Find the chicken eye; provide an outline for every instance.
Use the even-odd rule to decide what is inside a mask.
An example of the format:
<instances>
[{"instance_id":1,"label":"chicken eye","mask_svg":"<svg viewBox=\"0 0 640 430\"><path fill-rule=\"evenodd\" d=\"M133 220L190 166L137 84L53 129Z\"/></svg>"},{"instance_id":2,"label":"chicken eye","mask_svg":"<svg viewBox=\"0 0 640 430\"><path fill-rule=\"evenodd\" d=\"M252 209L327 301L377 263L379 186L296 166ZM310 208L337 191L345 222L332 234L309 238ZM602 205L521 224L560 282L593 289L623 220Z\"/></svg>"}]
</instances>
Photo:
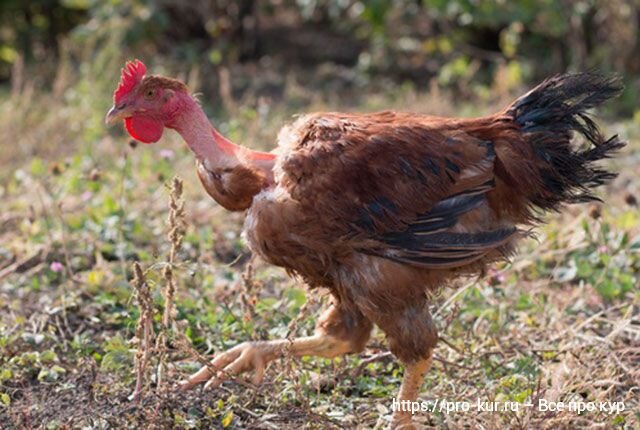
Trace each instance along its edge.
<instances>
[{"instance_id":1,"label":"chicken eye","mask_svg":"<svg viewBox=\"0 0 640 430\"><path fill-rule=\"evenodd\" d=\"M144 93L144 98L149 100L150 99L154 98L155 94L155 90L153 89L146 89Z\"/></svg>"}]
</instances>

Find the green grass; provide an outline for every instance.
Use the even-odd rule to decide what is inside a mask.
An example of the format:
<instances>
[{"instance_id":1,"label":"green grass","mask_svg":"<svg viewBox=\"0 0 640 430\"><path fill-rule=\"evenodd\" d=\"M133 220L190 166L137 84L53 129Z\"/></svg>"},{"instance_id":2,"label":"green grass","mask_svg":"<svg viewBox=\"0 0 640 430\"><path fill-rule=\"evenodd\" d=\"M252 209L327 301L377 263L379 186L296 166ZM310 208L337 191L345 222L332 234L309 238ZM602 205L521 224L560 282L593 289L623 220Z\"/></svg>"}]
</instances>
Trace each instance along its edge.
<instances>
[{"instance_id":1,"label":"green grass","mask_svg":"<svg viewBox=\"0 0 640 430\"><path fill-rule=\"evenodd\" d=\"M284 359L271 365L264 384L254 388L231 382L211 392L155 392L152 378L141 405L135 406L128 398L133 391L135 343L131 343L139 313L130 281L132 261L139 260L147 270L158 312L155 323L160 325L162 268L171 243L165 238L169 179L177 173L184 180L188 229L175 271L178 282L177 319L185 321L185 333L201 354L215 354L245 340L283 337L307 300L305 286L279 269L255 262L255 305L249 311L240 298L247 288L241 277L250 258L240 236L243 215L227 213L208 198L197 181L192 156L176 136L170 135L154 146L130 146L122 134L107 135L93 119L83 122L79 107L47 98L54 108L29 111L37 102L7 97L1 109L13 117L1 120L0 131L15 126L23 140L11 157L5 157L0 192L0 418L3 428L205 428L383 428L403 372L397 361L385 354L375 361L362 361L385 350L384 336L377 331L364 354L331 360L308 358L293 362ZM603 401L624 401L626 409L621 414L523 411L517 413L463 412L418 414L416 421L437 427L532 428L578 427L598 423L605 427L636 428L640 423L638 394L640 347L639 340L640 214L632 202L639 192L640 127L634 122L612 121L606 127L633 142L611 166L622 175L602 192L606 204L574 206L547 216L548 224L538 230L538 241L527 240L511 263L496 267L483 279L465 281L439 295L432 305L442 338L422 391L423 400L523 402L528 399ZM300 107L272 105L265 115L250 107L239 110L236 119L218 124L228 136L254 147L271 148L277 130L294 110L328 109L323 101L308 97ZM362 96L356 103L331 103L330 109L370 110L385 107L439 113L478 113L477 108L453 106L445 99L405 91L402 95ZM193 358L179 349L169 350L169 377L176 382L198 366ZM297 324L296 335L309 334L326 297L313 301ZM290 89L291 99L300 100Z\"/></svg>"}]
</instances>

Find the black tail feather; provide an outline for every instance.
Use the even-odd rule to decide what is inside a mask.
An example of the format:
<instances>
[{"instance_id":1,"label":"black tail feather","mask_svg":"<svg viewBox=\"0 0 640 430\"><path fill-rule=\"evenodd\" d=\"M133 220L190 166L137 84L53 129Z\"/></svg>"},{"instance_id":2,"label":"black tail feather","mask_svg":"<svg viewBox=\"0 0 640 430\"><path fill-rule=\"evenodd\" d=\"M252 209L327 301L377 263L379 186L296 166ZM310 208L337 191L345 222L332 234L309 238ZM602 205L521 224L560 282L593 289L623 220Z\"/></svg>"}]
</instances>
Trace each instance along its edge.
<instances>
[{"instance_id":1,"label":"black tail feather","mask_svg":"<svg viewBox=\"0 0 640 430\"><path fill-rule=\"evenodd\" d=\"M545 190L531 197L532 204L546 210L555 210L564 202L570 203L600 200L592 194L592 189L604 184L617 175L597 167L594 163L607 158L626 145L616 136L605 138L597 125L586 111L620 94L623 89L622 81L617 77L606 77L594 73L562 74L546 80L527 94L519 98L506 111L520 127L540 162L540 174ZM574 131L582 135L588 144L586 149L579 149L572 142Z\"/></svg>"}]
</instances>

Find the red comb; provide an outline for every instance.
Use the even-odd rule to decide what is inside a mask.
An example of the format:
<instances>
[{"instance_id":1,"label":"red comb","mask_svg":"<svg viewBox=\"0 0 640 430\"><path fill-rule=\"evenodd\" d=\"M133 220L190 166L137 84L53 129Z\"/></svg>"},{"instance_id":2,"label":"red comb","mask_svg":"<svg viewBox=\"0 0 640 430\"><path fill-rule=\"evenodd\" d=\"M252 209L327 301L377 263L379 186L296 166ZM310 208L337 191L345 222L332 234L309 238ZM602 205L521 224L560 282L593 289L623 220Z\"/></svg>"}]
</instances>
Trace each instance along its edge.
<instances>
[{"instance_id":1,"label":"red comb","mask_svg":"<svg viewBox=\"0 0 640 430\"><path fill-rule=\"evenodd\" d=\"M132 62L132 61L127 62L121 73L121 78L118 87L114 93L114 102L115 104L119 103L124 96L131 91L131 90L136 84L142 80L146 72L146 66L140 60L136 59Z\"/></svg>"}]
</instances>

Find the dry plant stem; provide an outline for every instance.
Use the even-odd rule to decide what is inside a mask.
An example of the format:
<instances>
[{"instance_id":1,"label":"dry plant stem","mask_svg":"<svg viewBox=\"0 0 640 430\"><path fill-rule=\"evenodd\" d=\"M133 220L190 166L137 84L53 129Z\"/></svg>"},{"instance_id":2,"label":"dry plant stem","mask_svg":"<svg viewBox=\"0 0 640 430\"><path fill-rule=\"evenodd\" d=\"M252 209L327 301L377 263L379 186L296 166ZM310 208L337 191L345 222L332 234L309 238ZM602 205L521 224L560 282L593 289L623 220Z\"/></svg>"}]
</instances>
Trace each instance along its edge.
<instances>
[{"instance_id":1,"label":"dry plant stem","mask_svg":"<svg viewBox=\"0 0 640 430\"><path fill-rule=\"evenodd\" d=\"M257 297L256 296L259 285L254 279L254 270L253 268L254 256L252 255L250 260L246 266L245 270L242 275L242 284L243 290L240 296L244 314L245 321L252 321L255 317L255 305L257 301Z\"/></svg>"},{"instance_id":2,"label":"dry plant stem","mask_svg":"<svg viewBox=\"0 0 640 430\"><path fill-rule=\"evenodd\" d=\"M316 303L316 298L312 295L308 295L307 300L300 310L298 315L288 325L288 329L287 333L286 338L291 344L297 331L298 324L308 315L311 306Z\"/></svg>"},{"instance_id":3,"label":"dry plant stem","mask_svg":"<svg viewBox=\"0 0 640 430\"><path fill-rule=\"evenodd\" d=\"M136 384L133 396L133 400L138 403L143 392L146 369L154 345L153 312L153 306L150 289L139 262L135 262L133 267L134 271L134 277L132 282L136 290L138 304L140 308L140 317L136 329L136 336L138 340L138 348L136 354Z\"/></svg>"},{"instance_id":4,"label":"dry plant stem","mask_svg":"<svg viewBox=\"0 0 640 430\"><path fill-rule=\"evenodd\" d=\"M155 348L158 355L157 376L157 386L159 391L164 390L164 376L166 368L166 361L168 349L168 345L176 331L175 310L175 296L176 286L173 269L177 255L181 248L182 242L185 232L185 221L184 202L182 198L183 190L183 181L178 177L174 177L170 187L169 215L167 220L168 232L167 237L170 242L171 246L168 258L162 273L165 285L162 291L164 299L164 311L162 321L162 327L157 339Z\"/></svg>"},{"instance_id":5,"label":"dry plant stem","mask_svg":"<svg viewBox=\"0 0 640 430\"><path fill-rule=\"evenodd\" d=\"M163 278L165 281L165 287L163 291L164 301L163 326L166 330L172 328L175 322L175 311L174 307L175 289L175 284L173 275L173 271L170 264L165 266L163 273Z\"/></svg>"},{"instance_id":6,"label":"dry plant stem","mask_svg":"<svg viewBox=\"0 0 640 430\"><path fill-rule=\"evenodd\" d=\"M175 262L177 253L180 251L185 231L185 219L184 202L182 198L183 190L183 181L178 177L174 177L171 185L168 224L169 229L168 236L171 246L168 263L163 272L163 276L166 283L163 293L165 300L165 308L163 318L163 326L167 329L172 328L175 324L175 310L174 306L175 290L175 282L172 267Z\"/></svg>"},{"instance_id":7,"label":"dry plant stem","mask_svg":"<svg viewBox=\"0 0 640 430\"><path fill-rule=\"evenodd\" d=\"M158 357L156 372L157 382L157 390L161 392L164 387L164 378L166 366L167 347L166 346L167 341L166 336L166 332L163 326L158 334L156 338L155 347L155 351Z\"/></svg>"},{"instance_id":8,"label":"dry plant stem","mask_svg":"<svg viewBox=\"0 0 640 430\"><path fill-rule=\"evenodd\" d=\"M328 352L331 355L324 355L325 353L316 354L312 352L310 353L305 352L301 354L294 349L294 343L305 338L294 338L297 332L298 325L303 319L307 317L313 305L317 303L316 295L307 295L307 300L300 310L296 318L289 323L286 338L287 343L284 350L285 363L284 372L289 378L294 380L294 389L297 397L308 410L309 408L309 398L303 394L303 388L299 378L295 378L294 358L306 355L318 355L326 357L334 357L333 351ZM349 352L350 348L346 345L344 353Z\"/></svg>"},{"instance_id":9,"label":"dry plant stem","mask_svg":"<svg viewBox=\"0 0 640 430\"><path fill-rule=\"evenodd\" d=\"M311 305L315 303L315 296L311 295L307 295L307 300L300 310L298 316L289 323L286 338L287 343L284 349L284 355L286 359L284 371L290 379L295 380L295 389L298 399L306 399L302 394L302 387L299 382L299 378L294 378L294 363L292 359L295 356L292 351L295 341L294 337L297 331L298 324L308 315Z\"/></svg>"}]
</instances>

